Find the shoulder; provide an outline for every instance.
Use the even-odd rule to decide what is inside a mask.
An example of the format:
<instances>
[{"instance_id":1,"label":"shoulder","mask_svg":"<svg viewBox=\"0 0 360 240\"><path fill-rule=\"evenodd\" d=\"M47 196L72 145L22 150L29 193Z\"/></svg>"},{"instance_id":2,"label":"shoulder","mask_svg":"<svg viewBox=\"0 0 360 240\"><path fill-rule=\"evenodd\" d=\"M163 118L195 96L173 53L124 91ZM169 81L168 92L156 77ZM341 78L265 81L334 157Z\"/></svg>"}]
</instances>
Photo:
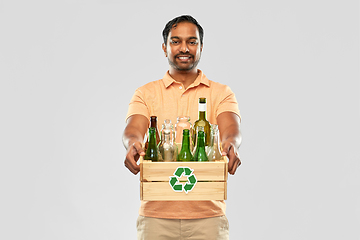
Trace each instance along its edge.
<instances>
[{"instance_id":1,"label":"shoulder","mask_svg":"<svg viewBox=\"0 0 360 240\"><path fill-rule=\"evenodd\" d=\"M211 80L209 80L209 86L212 87L217 87L224 88L228 87L227 85Z\"/></svg>"},{"instance_id":2,"label":"shoulder","mask_svg":"<svg viewBox=\"0 0 360 240\"><path fill-rule=\"evenodd\" d=\"M233 93L230 87L227 85L217 82L210 80L209 81L209 87L212 92L217 94L224 95L232 94Z\"/></svg>"},{"instance_id":3,"label":"shoulder","mask_svg":"<svg viewBox=\"0 0 360 240\"><path fill-rule=\"evenodd\" d=\"M153 81L147 83L137 89L150 89L161 86L162 85L164 85L162 79L157 80Z\"/></svg>"},{"instance_id":4,"label":"shoulder","mask_svg":"<svg viewBox=\"0 0 360 240\"><path fill-rule=\"evenodd\" d=\"M149 82L142 86L136 89L137 92L140 92L144 94L147 93L152 93L157 89L158 89L163 86L164 86L162 79L158 80Z\"/></svg>"}]
</instances>

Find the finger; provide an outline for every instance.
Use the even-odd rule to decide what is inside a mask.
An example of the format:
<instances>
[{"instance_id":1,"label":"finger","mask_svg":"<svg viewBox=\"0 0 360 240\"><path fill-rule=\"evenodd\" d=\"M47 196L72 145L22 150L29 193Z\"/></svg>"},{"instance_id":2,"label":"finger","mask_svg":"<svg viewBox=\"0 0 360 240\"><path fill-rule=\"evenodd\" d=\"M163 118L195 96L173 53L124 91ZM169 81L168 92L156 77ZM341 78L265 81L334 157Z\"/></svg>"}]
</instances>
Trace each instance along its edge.
<instances>
[{"instance_id":1,"label":"finger","mask_svg":"<svg viewBox=\"0 0 360 240\"><path fill-rule=\"evenodd\" d=\"M234 163L231 168L229 166L229 173L233 175L234 175L237 169L241 164L241 163L240 159L236 159Z\"/></svg>"},{"instance_id":2,"label":"finger","mask_svg":"<svg viewBox=\"0 0 360 240\"><path fill-rule=\"evenodd\" d=\"M234 174L234 166L236 166L236 158L235 160L234 156L233 156L229 158L228 166L228 170L230 174Z\"/></svg>"},{"instance_id":3,"label":"finger","mask_svg":"<svg viewBox=\"0 0 360 240\"><path fill-rule=\"evenodd\" d=\"M235 174L235 173L237 169L240 165L241 163L238 153L234 151L230 151L228 155L229 159L228 167L230 175L231 174Z\"/></svg>"},{"instance_id":4,"label":"finger","mask_svg":"<svg viewBox=\"0 0 360 240\"><path fill-rule=\"evenodd\" d=\"M142 156L146 155L145 154L145 153L140 142L134 142L132 146L136 152L137 153Z\"/></svg>"},{"instance_id":5,"label":"finger","mask_svg":"<svg viewBox=\"0 0 360 240\"><path fill-rule=\"evenodd\" d=\"M226 144L225 142L224 147L224 149L222 153L223 156L227 156L229 160L228 163L229 168L233 168L232 167L234 163L234 161L236 157L234 153L234 149L232 144Z\"/></svg>"},{"instance_id":6,"label":"finger","mask_svg":"<svg viewBox=\"0 0 360 240\"><path fill-rule=\"evenodd\" d=\"M135 175L140 171L140 166L135 163L134 161L131 161L127 159L124 161L124 165Z\"/></svg>"},{"instance_id":7,"label":"finger","mask_svg":"<svg viewBox=\"0 0 360 240\"><path fill-rule=\"evenodd\" d=\"M133 174L137 174L140 170L140 166L137 163L137 161L139 157L139 155L143 155L143 150L140 142L136 142L138 143L133 143L126 156L126 158L124 162L124 164Z\"/></svg>"}]
</instances>

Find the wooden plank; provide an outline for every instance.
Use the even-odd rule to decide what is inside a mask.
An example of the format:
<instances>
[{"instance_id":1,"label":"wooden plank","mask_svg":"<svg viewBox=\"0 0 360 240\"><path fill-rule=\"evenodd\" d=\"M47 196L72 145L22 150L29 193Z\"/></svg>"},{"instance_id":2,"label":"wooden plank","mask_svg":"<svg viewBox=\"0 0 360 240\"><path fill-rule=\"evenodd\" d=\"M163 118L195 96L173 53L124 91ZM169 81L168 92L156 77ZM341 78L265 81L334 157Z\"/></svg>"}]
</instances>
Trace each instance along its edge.
<instances>
[{"instance_id":1,"label":"wooden plank","mask_svg":"<svg viewBox=\"0 0 360 240\"><path fill-rule=\"evenodd\" d=\"M197 182L193 190L187 193L183 192L175 192L170 186L169 182L144 182L141 184L142 188L142 200L151 201L175 201L180 200L178 201L189 200L224 200L226 196L226 182Z\"/></svg>"},{"instance_id":2,"label":"wooden plank","mask_svg":"<svg viewBox=\"0 0 360 240\"><path fill-rule=\"evenodd\" d=\"M226 158L225 161L226 162L225 165L225 173L224 171L225 181L229 180L228 179L228 162Z\"/></svg>"},{"instance_id":3,"label":"wooden plank","mask_svg":"<svg viewBox=\"0 0 360 240\"><path fill-rule=\"evenodd\" d=\"M143 197L143 182L140 182L140 198L142 201Z\"/></svg>"},{"instance_id":4,"label":"wooden plank","mask_svg":"<svg viewBox=\"0 0 360 240\"><path fill-rule=\"evenodd\" d=\"M142 175L143 171L143 161L141 157L140 158L140 180L142 183L143 179L143 173Z\"/></svg>"},{"instance_id":5,"label":"wooden plank","mask_svg":"<svg viewBox=\"0 0 360 240\"><path fill-rule=\"evenodd\" d=\"M141 171L140 175L141 181L147 182L156 181L168 181L170 176L173 176L175 171L179 167L187 167L193 169L193 173L196 177L198 181L226 181L227 177L227 163L225 160L221 160L212 162L153 162L144 160L140 163L141 167Z\"/></svg>"}]
</instances>

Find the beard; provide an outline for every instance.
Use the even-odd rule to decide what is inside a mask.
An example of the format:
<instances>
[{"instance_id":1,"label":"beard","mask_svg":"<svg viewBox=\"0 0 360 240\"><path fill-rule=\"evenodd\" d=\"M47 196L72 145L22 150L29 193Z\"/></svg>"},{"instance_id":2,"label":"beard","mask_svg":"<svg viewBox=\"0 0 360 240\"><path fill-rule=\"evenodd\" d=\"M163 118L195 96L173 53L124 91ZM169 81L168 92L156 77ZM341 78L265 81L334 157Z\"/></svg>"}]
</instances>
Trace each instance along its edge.
<instances>
[{"instance_id":1,"label":"beard","mask_svg":"<svg viewBox=\"0 0 360 240\"><path fill-rule=\"evenodd\" d=\"M185 66L181 66L181 64L177 64L176 61L176 59L178 55L176 55L172 61L169 57L168 59L169 65L173 67L175 69L179 71L189 71L197 67L198 64L200 60L200 56L198 60L195 60L191 63ZM191 56L191 59L195 59L193 55L189 55ZM183 54L178 54L181 55Z\"/></svg>"}]
</instances>

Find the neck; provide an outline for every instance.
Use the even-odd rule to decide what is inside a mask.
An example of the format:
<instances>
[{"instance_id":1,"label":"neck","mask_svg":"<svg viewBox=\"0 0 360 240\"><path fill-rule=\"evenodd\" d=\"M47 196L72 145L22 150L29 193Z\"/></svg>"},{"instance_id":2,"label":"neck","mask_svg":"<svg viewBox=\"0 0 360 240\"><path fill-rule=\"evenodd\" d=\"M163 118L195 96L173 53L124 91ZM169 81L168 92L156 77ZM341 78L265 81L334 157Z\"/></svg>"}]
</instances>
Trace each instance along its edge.
<instances>
[{"instance_id":1,"label":"neck","mask_svg":"<svg viewBox=\"0 0 360 240\"><path fill-rule=\"evenodd\" d=\"M170 76L177 81L182 83L184 85L185 89L195 81L198 75L198 71L196 68L189 71L180 71L173 69L175 68L170 68L169 71Z\"/></svg>"}]
</instances>

